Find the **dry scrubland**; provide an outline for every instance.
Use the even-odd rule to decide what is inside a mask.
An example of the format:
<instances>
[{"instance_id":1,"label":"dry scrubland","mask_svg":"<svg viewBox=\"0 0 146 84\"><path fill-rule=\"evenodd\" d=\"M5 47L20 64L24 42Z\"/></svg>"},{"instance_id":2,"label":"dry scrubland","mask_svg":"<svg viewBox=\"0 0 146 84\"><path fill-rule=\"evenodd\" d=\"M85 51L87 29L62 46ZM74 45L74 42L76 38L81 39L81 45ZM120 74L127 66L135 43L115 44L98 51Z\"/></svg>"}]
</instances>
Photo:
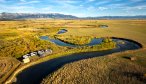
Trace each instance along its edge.
<instances>
[{"instance_id":1,"label":"dry scrubland","mask_svg":"<svg viewBox=\"0 0 146 84\"><path fill-rule=\"evenodd\" d=\"M126 53L121 53L117 55L111 55L106 57L102 57L90 59L88 60L84 60L74 63L65 65L65 66L53 74L51 74L45 82L52 83L62 82L63 83L82 83L86 82L93 83L103 83L104 81L100 81L104 79L106 84L109 80L109 83L118 83L116 82L122 83L119 81L125 80L125 84L126 83L131 80L132 81L131 83L134 84L133 82L137 83L142 83L144 78L143 74L146 73L145 66L146 68L146 63L143 61L146 61L146 49L144 49L146 46L146 38L145 40L146 34L146 20L50 20L38 19L40 20L36 20L14 21L0 21L0 78L0 82L6 80L9 75L18 67L24 65L15 59L20 57L24 54L28 53L32 51L49 48L53 49L54 53L62 52L69 48L57 46L47 41L43 41L39 39L39 36L44 35L48 35L52 36L56 34L58 30L64 28L68 30L68 32L60 35L60 37L68 36L72 35L73 36L90 36L95 37L93 36L100 37L119 37L131 39L136 41L142 44L144 48L140 50L135 52L131 51L129 51ZM106 24L110 27L105 29L97 27L102 24ZM136 57L136 60L132 61L131 61L129 57ZM73 74L72 74L66 71L70 70ZM126 75L125 73L129 74L130 75ZM73 68L70 67L75 67ZM54 77L56 76L57 78ZM116 80L113 79L118 79Z\"/></svg>"}]
</instances>

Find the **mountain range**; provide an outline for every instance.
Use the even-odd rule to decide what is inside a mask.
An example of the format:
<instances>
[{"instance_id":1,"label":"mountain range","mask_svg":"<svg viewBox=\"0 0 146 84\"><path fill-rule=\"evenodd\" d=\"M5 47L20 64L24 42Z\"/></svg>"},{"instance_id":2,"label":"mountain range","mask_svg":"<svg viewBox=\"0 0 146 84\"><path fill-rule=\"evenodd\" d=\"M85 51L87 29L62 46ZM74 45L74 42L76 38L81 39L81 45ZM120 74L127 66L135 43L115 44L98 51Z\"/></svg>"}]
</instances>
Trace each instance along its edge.
<instances>
[{"instance_id":1,"label":"mountain range","mask_svg":"<svg viewBox=\"0 0 146 84\"><path fill-rule=\"evenodd\" d=\"M36 18L48 18L61 19L77 19L78 17L70 15L66 15L57 13L45 13L47 14L43 13L8 13L2 12L4 13L0 13L0 20L8 20L19 19L23 19Z\"/></svg>"},{"instance_id":2,"label":"mountain range","mask_svg":"<svg viewBox=\"0 0 146 84\"><path fill-rule=\"evenodd\" d=\"M38 18L44 18L59 19L146 19L146 15L131 16L107 16L93 17L84 17L80 18L82 17L77 17L72 15L68 15L56 13L10 13L2 12L4 13L0 13L0 20L12 20L23 19Z\"/></svg>"}]
</instances>

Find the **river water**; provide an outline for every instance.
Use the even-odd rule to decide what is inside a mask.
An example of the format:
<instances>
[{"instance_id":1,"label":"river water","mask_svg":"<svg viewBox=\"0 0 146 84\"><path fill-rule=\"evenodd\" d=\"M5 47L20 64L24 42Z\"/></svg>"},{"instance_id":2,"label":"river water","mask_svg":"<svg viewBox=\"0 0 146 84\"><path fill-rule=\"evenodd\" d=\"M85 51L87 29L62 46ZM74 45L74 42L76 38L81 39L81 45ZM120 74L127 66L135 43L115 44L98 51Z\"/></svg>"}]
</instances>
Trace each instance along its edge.
<instances>
[{"instance_id":1,"label":"river water","mask_svg":"<svg viewBox=\"0 0 146 84\"><path fill-rule=\"evenodd\" d=\"M117 48L109 50L101 51L91 52L79 53L65 56L61 57L46 61L47 62L43 62L39 64L37 64L26 69L25 69L16 76L17 80L16 84L40 84L40 83L43 79L44 78L48 75L60 68L64 65L68 63L74 62L79 60L91 58L96 57L102 56L118 52L122 52L128 50L133 50L141 48L141 47L138 43L129 41L130 40L122 39L114 39L116 38L112 39L116 42L117 42ZM46 38L43 40L50 40L56 44L58 45L65 46L70 46L70 44L66 44L65 42L65 44L59 41L60 42L56 42L56 40L51 39L44 37L40 37L42 38ZM119 40L124 42L124 44L120 43L118 43ZM95 42L97 42L96 40ZM98 43L100 43L99 41ZM95 46L95 43L94 44Z\"/></svg>"},{"instance_id":2,"label":"river water","mask_svg":"<svg viewBox=\"0 0 146 84\"><path fill-rule=\"evenodd\" d=\"M70 44L62 41L58 39L53 39L47 36L41 36L40 39L49 41L56 44L56 45L63 46L77 47L79 47L79 45ZM90 42L90 43L83 45L81 46L91 46L96 45L102 43L103 38L102 40L102 38L93 38Z\"/></svg>"}]
</instances>

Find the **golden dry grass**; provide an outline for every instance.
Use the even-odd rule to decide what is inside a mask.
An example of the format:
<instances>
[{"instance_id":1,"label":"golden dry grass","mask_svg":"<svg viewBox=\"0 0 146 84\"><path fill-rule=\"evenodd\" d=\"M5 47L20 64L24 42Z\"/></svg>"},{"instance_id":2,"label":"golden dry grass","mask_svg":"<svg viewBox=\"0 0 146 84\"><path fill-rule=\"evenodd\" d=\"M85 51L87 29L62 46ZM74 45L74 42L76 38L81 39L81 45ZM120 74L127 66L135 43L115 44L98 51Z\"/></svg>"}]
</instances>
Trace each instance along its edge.
<instances>
[{"instance_id":1,"label":"golden dry grass","mask_svg":"<svg viewBox=\"0 0 146 84\"><path fill-rule=\"evenodd\" d=\"M145 40L146 34L146 20L63 20L41 19L37 20L29 19L31 20L19 21L0 21L0 58L7 57L19 57L31 51L37 50L50 47L51 48L56 52L65 51L66 48L60 47L59 47L48 42L38 40L38 37L42 35L55 35L59 29L64 28L68 30L68 32L60 35L62 36L66 36L70 35L77 36L81 36L110 37L118 37L131 39L143 44L144 48L146 47L146 38ZM132 69L135 69L136 69L138 73L140 69L142 73L144 69L143 66L146 66L145 60L145 56L146 54L144 49L143 51L139 51L135 53L131 52L128 52L128 54L122 56L130 56L139 53L136 60L132 62L126 61L122 58L116 58L119 61L115 61L115 64L119 62L121 62L121 64L112 66L111 65L107 66L105 64L106 60L108 60L108 58L101 58L101 61L98 62L104 65L102 66L98 65L102 68L97 72L96 71L97 68L93 66L91 69L91 71L95 69L95 73L97 73L104 72L103 74L99 74L99 76L101 76L103 76L103 78L101 77L101 79L103 79L107 80L108 77L104 78L105 77L108 76L108 69L110 72L111 68L118 67L120 67L116 69L119 70L121 66L125 65L124 61L128 63L126 69L122 69L128 71ZM87 75L90 73L79 75L79 73L77 78L83 75L84 79L84 75L88 78L90 78L94 76L93 72L91 72L91 75ZM96 64L97 63L93 61L89 61L85 60L86 63L88 64L92 63L87 68L87 71L89 67ZM101 24L105 24L109 26L108 28L104 28L104 29L97 27ZM9 62L11 63L6 62L5 64L12 65L16 64L16 65L20 62L16 61L14 62ZM84 62L82 66L82 62L83 61L79 62L80 66L84 67ZM0 66L4 67L4 64L0 62ZM0 68L1 71L5 70L5 68ZM116 72L112 74L118 73L120 77L120 72ZM6 72L1 72L4 76ZM98 58L92 59L98 61ZM126 80L130 80L132 79L128 79L122 78ZM65 67L67 66L69 67L70 65L63 66ZM59 74L58 77L62 77ZM66 81L73 80L71 79L70 79ZM16 44L18 42L20 45ZM65 79L60 79L62 80L67 80ZM7 70L8 72L11 70ZM99 81L99 82L103 83L101 82L103 81ZM15 59L10 59L12 60L16 59L14 58ZM115 58L110 59L112 60ZM133 68L131 67L135 67L136 68ZM131 69L129 68L128 67L132 68ZM113 83L113 81L110 82ZM140 54L143 53L145 54ZM122 75L121 78L123 77ZM133 77L132 80L133 82ZM94 80L96 79L91 79ZM113 63L114 64L114 60Z\"/></svg>"},{"instance_id":2,"label":"golden dry grass","mask_svg":"<svg viewBox=\"0 0 146 84\"><path fill-rule=\"evenodd\" d=\"M99 57L88 59L83 60L68 64L64 65L63 67L51 74L42 81L42 84L59 84L57 83L66 84L144 84L146 83L144 75L146 72L146 66L142 65L141 64L141 63L135 61L131 61L130 59L125 58L125 56L134 56L138 58L144 57L143 58L145 59L142 59L143 63L146 61L146 52L144 52L146 49L142 50L144 49L134 52L133 51L129 52L114 54L102 57ZM139 58L137 61L141 61ZM139 57L140 56L142 57Z\"/></svg>"},{"instance_id":3,"label":"golden dry grass","mask_svg":"<svg viewBox=\"0 0 146 84\"><path fill-rule=\"evenodd\" d=\"M3 83L7 78L8 77L10 76L13 71L17 68L20 63L20 62L13 58L3 57L1 57L0 60L0 80L1 78L0 83Z\"/></svg>"},{"instance_id":4,"label":"golden dry grass","mask_svg":"<svg viewBox=\"0 0 146 84\"><path fill-rule=\"evenodd\" d=\"M90 84L88 83L97 84L144 84L146 83L144 75L146 72L146 62L145 64L146 58L146 49L145 49L140 50L135 52L133 51L129 51L122 53L118 53L120 54L116 55L113 54L107 57L94 58L92 59L82 60L74 63L68 64L64 66L60 69L48 76L42 83L45 84L55 84L59 83L66 84L70 83L71 84ZM85 28L72 26L74 27L68 27L68 32L61 35L64 36L69 35L84 36L88 36L107 37L118 37L131 39L136 41L142 44L144 48L146 47L146 38L145 40L146 34L146 20L100 20L96 21L94 20L90 23L102 24L106 24L110 27L109 28L103 29L96 27L91 27ZM90 22L90 21L80 21L83 23L79 24L78 20L76 25L83 25L84 22L87 24L86 22ZM136 57L136 59L134 60L126 59L130 57Z\"/></svg>"},{"instance_id":5,"label":"golden dry grass","mask_svg":"<svg viewBox=\"0 0 146 84\"><path fill-rule=\"evenodd\" d=\"M145 41L146 33L146 20L98 20L96 24L102 24L100 23L106 24L110 27L108 28L103 28L105 29L92 27L86 28L68 28L68 32L63 34L64 35L73 35L86 36L90 36L105 37L116 37L127 38L135 40L141 43L145 46L146 46L146 39ZM90 22L92 23L96 22L94 21L94 20ZM84 21L83 22L84 24Z\"/></svg>"}]
</instances>

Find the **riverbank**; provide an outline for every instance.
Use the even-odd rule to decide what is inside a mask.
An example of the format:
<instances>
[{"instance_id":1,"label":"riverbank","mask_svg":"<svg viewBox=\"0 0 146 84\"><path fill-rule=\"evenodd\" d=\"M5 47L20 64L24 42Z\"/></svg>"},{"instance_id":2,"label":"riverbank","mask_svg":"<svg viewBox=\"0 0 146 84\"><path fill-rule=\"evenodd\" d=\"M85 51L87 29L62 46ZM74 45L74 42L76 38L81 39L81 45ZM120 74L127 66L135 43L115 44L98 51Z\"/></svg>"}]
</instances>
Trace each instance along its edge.
<instances>
[{"instance_id":1,"label":"riverbank","mask_svg":"<svg viewBox=\"0 0 146 84\"><path fill-rule=\"evenodd\" d=\"M23 70L31 66L38 64L42 62L49 61L49 60L61 57L75 53L87 52L96 51L97 51L96 49L92 49L91 51L90 49L84 50L72 49L69 51L67 51L63 53L54 54L40 59L41 60L34 61L36 62L32 62L28 64L27 64L24 66L20 67L20 69L19 69L15 72L14 73L9 79L6 83L10 83L14 78L14 76L15 78L17 74L18 74ZM101 49L100 51L107 50L108 49L103 48L105 49ZM119 51L114 50L117 52ZM122 50L123 50L123 49L122 48ZM106 53L105 52L105 54L106 54ZM98 51L98 52L99 52L99 51Z\"/></svg>"},{"instance_id":2,"label":"riverbank","mask_svg":"<svg viewBox=\"0 0 146 84\"><path fill-rule=\"evenodd\" d=\"M8 84L12 82L12 81L16 76L18 74L25 69L37 64L47 61L53 59L64 56L76 53L87 52L94 51L98 51L96 50L78 50L72 49L74 50L67 51L63 53L59 53L47 56L40 59L34 62L33 62L20 66L20 68L19 68L9 77L5 83L6 84ZM103 48L102 50L104 50ZM100 51L101 51L101 50L100 49Z\"/></svg>"},{"instance_id":3,"label":"riverbank","mask_svg":"<svg viewBox=\"0 0 146 84\"><path fill-rule=\"evenodd\" d=\"M145 51L146 49L140 49L138 50L134 50L116 53L111 54L101 57L96 57L88 59L85 59L78 61L66 64L54 72L45 77L41 83L42 84L59 84L57 83L66 84L70 83L77 84L75 83L86 84L91 84L89 83L98 84L145 84L146 82L146 75L145 77L146 69L146 65L145 60L146 62L146 55L145 57L146 52ZM129 59L131 58L136 58L134 59Z\"/></svg>"}]
</instances>

